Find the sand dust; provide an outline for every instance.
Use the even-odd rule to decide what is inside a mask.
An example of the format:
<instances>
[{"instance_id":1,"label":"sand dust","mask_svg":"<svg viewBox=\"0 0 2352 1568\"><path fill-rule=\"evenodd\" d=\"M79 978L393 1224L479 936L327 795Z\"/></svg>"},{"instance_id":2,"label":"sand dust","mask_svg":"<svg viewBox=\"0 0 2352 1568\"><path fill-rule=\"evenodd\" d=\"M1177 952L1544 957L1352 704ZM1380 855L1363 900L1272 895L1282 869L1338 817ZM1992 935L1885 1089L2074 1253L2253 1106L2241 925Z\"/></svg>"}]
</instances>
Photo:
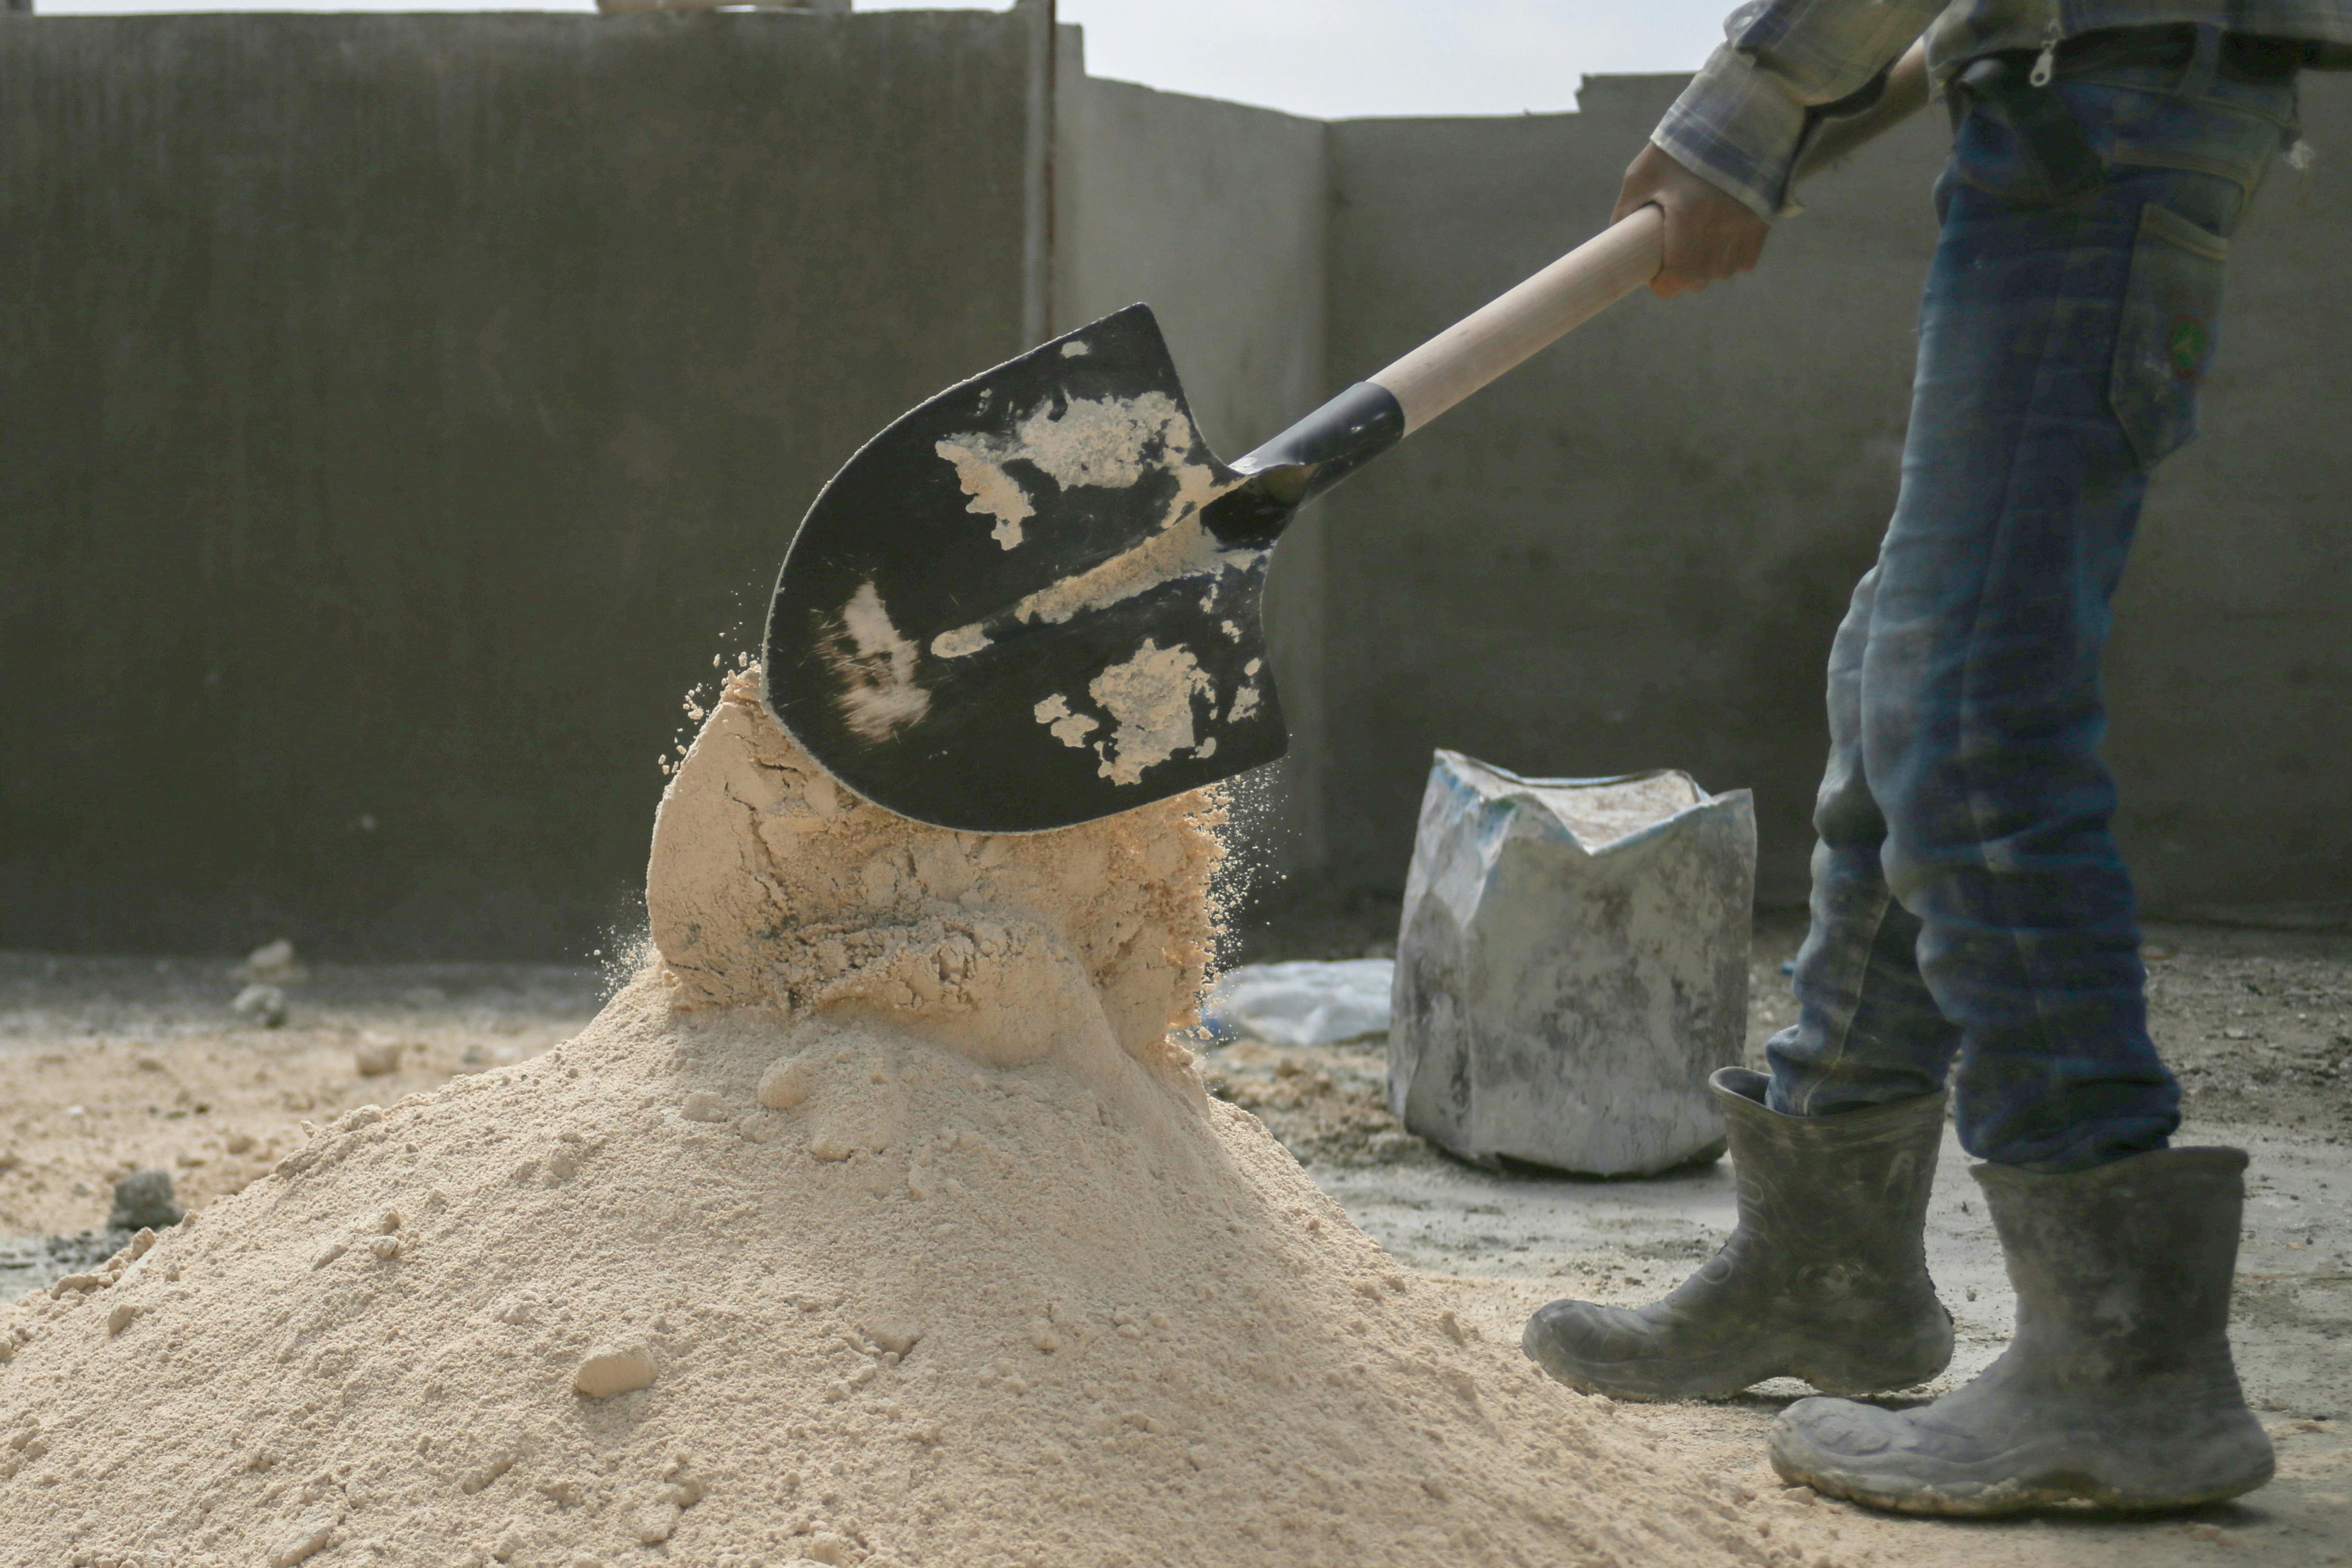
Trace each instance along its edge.
<instances>
[{"instance_id":1,"label":"sand dust","mask_svg":"<svg viewBox=\"0 0 2352 1568\"><path fill-rule=\"evenodd\" d=\"M657 824L647 891L660 954L585 1031L540 1058L341 1116L257 1182L179 1228L0 1315L0 1562L32 1564L1811 1564L1751 1519L1750 1499L1629 1437L1607 1407L1551 1385L1359 1233L1246 1113L1212 1102L1166 1027L1187 1017L1205 968L1213 809L1192 797L1060 833L985 840L914 825L853 800L814 768L761 712L753 675L734 680L669 787Z\"/></svg>"},{"instance_id":2,"label":"sand dust","mask_svg":"<svg viewBox=\"0 0 2352 1568\"><path fill-rule=\"evenodd\" d=\"M1024 543L1023 523L1036 514L1027 491L1003 465L1016 460L1035 468L1064 490L1084 486L1126 489L1141 478L1148 459L1179 465L1193 443L1191 422L1168 394L1151 392L1132 399L1075 399L1058 408L1049 402L1029 412L1009 437L973 433L954 435L935 444L934 453L954 467L971 513L995 518L991 537L1006 551Z\"/></svg>"},{"instance_id":3,"label":"sand dust","mask_svg":"<svg viewBox=\"0 0 2352 1568\"><path fill-rule=\"evenodd\" d=\"M1021 599L1010 613L1021 623L1064 624L1081 613L1111 607L1171 582L1247 570L1265 552L1225 547L1199 521L1198 509L1220 493L1207 478L1194 485L1188 482L1209 472L1204 469L1187 469L1188 486L1171 506L1172 519L1138 546ZM990 645L984 623L976 623L939 634L931 650L939 657L963 657Z\"/></svg>"},{"instance_id":4,"label":"sand dust","mask_svg":"<svg viewBox=\"0 0 2352 1568\"><path fill-rule=\"evenodd\" d=\"M992 536L1008 550L1022 542L1021 524L1035 515L1028 495L1003 465L1017 459L1037 467L1065 489L1084 485L1129 489L1139 482L1149 465L1172 474L1177 483L1152 533L1133 548L1023 598L1005 614L1017 624L1062 624L1085 612L1120 603L1170 582L1248 570L1265 552L1228 548L1213 538L1198 519L1202 509L1241 481L1221 478L1213 465L1194 460L1195 434L1188 418L1165 394L1150 393L1133 400L1079 400L1056 418L1041 409L1028 417L1010 442L971 434L939 443L935 451L954 466L971 511L998 518ZM992 643L987 622L977 622L935 634L929 646L939 658L968 658Z\"/></svg>"},{"instance_id":5,"label":"sand dust","mask_svg":"<svg viewBox=\"0 0 2352 1568\"><path fill-rule=\"evenodd\" d=\"M892 622L873 582L863 583L841 611L838 628L825 642L824 652L841 683L837 699L845 720L855 732L871 741L882 741L927 715L930 693L913 680L919 651Z\"/></svg>"},{"instance_id":6,"label":"sand dust","mask_svg":"<svg viewBox=\"0 0 2352 1568\"><path fill-rule=\"evenodd\" d=\"M1059 693L1034 706L1033 716L1067 747L1094 750L1100 759L1098 775L1119 784L1137 784L1146 768L1170 759L1179 751L1197 748L1200 757L1213 755L1216 737L1201 738L1195 731L1192 700L1196 695L1213 696L1213 685L1187 648L1160 649L1148 637L1132 658L1108 666L1089 684L1088 692L1109 716L1109 732L1099 740L1092 738L1106 721L1073 709ZM1244 688L1235 700L1237 715L1255 707L1255 688Z\"/></svg>"},{"instance_id":7,"label":"sand dust","mask_svg":"<svg viewBox=\"0 0 2352 1568\"><path fill-rule=\"evenodd\" d=\"M988 444L979 437L969 435L935 443L934 453L955 466L960 486L970 498L966 511L996 519L991 534L1003 549L1011 550L1024 541L1021 525L1035 512L1020 483L1004 470Z\"/></svg>"}]
</instances>

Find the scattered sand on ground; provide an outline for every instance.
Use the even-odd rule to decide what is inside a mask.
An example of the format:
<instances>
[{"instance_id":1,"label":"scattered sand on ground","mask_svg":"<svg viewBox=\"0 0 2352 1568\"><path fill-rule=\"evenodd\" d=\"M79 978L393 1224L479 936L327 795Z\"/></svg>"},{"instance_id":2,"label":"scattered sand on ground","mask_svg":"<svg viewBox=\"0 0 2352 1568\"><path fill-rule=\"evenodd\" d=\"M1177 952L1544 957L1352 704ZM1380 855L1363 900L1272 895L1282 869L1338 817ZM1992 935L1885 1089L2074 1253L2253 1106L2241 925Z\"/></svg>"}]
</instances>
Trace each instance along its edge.
<instances>
[{"instance_id":1,"label":"scattered sand on ground","mask_svg":"<svg viewBox=\"0 0 2352 1568\"><path fill-rule=\"evenodd\" d=\"M760 712L752 676L735 680L664 797L647 892L660 956L581 1035L541 1057L342 1115L243 1191L0 1317L0 1562L49 1564L1798 1564L1741 1489L1646 1449L1592 1402L1554 1385L1378 1250L1245 1112L1213 1102L1166 1029L1187 1019L1206 964L1212 807L1195 797L1049 836L978 840L906 823L835 790Z\"/></svg>"},{"instance_id":2,"label":"scattered sand on ground","mask_svg":"<svg viewBox=\"0 0 2352 1568\"><path fill-rule=\"evenodd\" d=\"M524 1061L576 1032L594 1011L602 987L594 971L509 966L331 967L288 992L292 1017L279 1029L233 1015L228 1005L240 985L222 960L67 959L10 954L0 958L0 1236L84 1231L105 1223L113 1183L141 1168L170 1171L181 1203L193 1211L261 1177L306 1135L302 1124L322 1124L360 1103L389 1102L460 1076Z\"/></svg>"}]
</instances>

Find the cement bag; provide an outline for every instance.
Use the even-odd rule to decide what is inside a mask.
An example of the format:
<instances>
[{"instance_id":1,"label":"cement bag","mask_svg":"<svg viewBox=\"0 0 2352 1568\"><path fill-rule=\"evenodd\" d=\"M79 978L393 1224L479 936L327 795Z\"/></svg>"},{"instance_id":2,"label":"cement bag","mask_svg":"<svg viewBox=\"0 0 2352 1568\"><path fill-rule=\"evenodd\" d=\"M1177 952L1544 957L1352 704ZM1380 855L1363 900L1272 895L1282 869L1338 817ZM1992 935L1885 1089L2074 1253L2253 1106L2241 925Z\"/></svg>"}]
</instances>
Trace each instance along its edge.
<instances>
[{"instance_id":1,"label":"cement bag","mask_svg":"<svg viewBox=\"0 0 2352 1568\"><path fill-rule=\"evenodd\" d=\"M1709 797L1685 774L1669 769L1603 779L1527 779L1454 752L1437 751L1427 788L1404 902L1394 977L1388 1084L1390 1108L1414 1132L1467 1158L1509 1156L1587 1174L1650 1174L1720 1153L1724 1134L1704 1084L1712 1070L1741 1060L1756 862L1752 800L1746 789Z\"/></svg>"}]
</instances>

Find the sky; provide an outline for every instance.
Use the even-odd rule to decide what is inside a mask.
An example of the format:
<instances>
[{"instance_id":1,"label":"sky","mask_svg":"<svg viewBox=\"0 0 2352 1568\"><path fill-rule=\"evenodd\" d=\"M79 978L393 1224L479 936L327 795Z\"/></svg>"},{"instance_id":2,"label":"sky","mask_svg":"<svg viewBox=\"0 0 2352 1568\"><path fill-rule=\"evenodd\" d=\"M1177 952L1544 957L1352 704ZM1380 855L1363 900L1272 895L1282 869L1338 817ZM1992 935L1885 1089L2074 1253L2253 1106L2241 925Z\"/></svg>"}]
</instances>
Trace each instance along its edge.
<instances>
[{"instance_id":1,"label":"sky","mask_svg":"<svg viewBox=\"0 0 2352 1568\"><path fill-rule=\"evenodd\" d=\"M1571 110L1581 75L1691 70L1717 41L1731 0L1058 0L1061 19L1085 27L1088 72L1172 90L1233 99L1321 118L1383 115L1512 113ZM195 10L593 10L593 0L36 0L38 12L54 15ZM856 0L857 9L1004 8L1001 0Z\"/></svg>"}]
</instances>

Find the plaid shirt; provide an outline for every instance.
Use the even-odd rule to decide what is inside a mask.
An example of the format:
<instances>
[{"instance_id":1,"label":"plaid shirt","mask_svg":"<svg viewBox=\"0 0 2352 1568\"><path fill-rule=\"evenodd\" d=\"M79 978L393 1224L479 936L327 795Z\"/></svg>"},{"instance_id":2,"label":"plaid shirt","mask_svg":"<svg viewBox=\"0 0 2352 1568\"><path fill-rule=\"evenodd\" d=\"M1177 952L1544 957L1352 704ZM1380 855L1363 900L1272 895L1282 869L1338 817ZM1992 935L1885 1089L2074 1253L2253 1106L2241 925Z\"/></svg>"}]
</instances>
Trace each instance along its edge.
<instances>
[{"instance_id":1,"label":"plaid shirt","mask_svg":"<svg viewBox=\"0 0 2352 1568\"><path fill-rule=\"evenodd\" d=\"M1857 93L1925 30L1928 34L1930 70L1938 89L1959 67L1985 54L2011 49L2036 50L2064 37L2109 28L2184 23L2214 25L2233 32L2305 39L2343 48L2352 46L2352 0L1749 0L1730 14L1726 39L1664 119L1652 138L1660 148L1768 219L1790 211L1787 186L1811 111Z\"/></svg>"}]
</instances>

